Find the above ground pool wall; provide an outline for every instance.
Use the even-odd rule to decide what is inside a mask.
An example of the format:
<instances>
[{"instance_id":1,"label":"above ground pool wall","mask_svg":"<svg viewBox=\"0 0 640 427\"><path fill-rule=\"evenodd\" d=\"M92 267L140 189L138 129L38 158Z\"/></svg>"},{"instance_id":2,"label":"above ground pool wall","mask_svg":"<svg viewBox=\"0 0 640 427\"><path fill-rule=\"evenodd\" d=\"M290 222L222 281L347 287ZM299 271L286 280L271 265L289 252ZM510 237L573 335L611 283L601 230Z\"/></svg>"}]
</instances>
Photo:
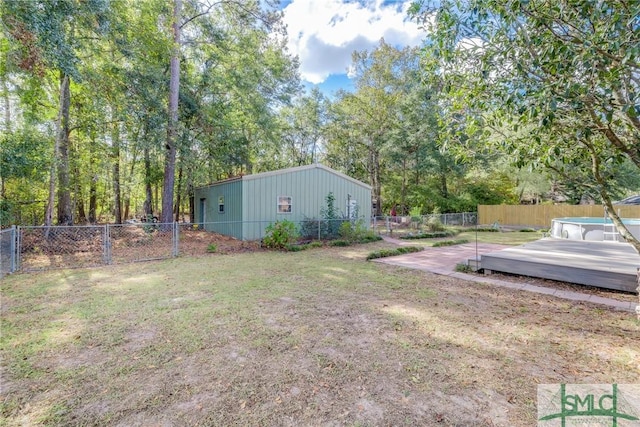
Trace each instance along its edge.
<instances>
[{"instance_id":1,"label":"above ground pool wall","mask_svg":"<svg viewBox=\"0 0 640 427\"><path fill-rule=\"evenodd\" d=\"M572 240L601 241L622 241L616 226L611 222L602 218L593 217L577 218L553 218L550 233L552 237L557 238ZM623 222L632 235L640 240L640 219L632 219L624 218Z\"/></svg>"}]
</instances>

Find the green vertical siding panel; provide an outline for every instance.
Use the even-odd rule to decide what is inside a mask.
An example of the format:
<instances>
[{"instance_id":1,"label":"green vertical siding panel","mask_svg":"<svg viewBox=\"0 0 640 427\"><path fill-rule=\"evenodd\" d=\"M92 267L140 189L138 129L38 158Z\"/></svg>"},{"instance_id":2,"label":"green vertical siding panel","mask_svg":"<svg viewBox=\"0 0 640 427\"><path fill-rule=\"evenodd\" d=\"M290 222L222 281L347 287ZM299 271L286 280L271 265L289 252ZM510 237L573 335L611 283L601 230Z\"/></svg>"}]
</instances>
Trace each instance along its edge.
<instances>
[{"instance_id":1,"label":"green vertical siding panel","mask_svg":"<svg viewBox=\"0 0 640 427\"><path fill-rule=\"evenodd\" d=\"M321 209L326 207L326 195L333 191L336 209L346 215L347 193L358 202L359 216L369 226L371 217L371 190L367 185L362 185L338 175L322 167L308 167L296 170L276 172L245 177L241 180L217 184L196 190L195 195L196 221L200 218L199 208L200 198L205 197L207 201L206 222L219 222L206 227L209 229L246 240L256 240L264 237L264 230L269 223L286 219L298 224L306 218L319 218ZM292 214L277 214L277 196L292 196ZM225 214L218 214L218 195L225 195Z\"/></svg>"},{"instance_id":2,"label":"green vertical siding panel","mask_svg":"<svg viewBox=\"0 0 640 427\"><path fill-rule=\"evenodd\" d=\"M235 181L217 184L196 190L195 194L196 208L196 217L198 220L202 217L199 211L201 198L206 198L205 225L206 230L220 233L242 239L242 182L238 180ZM219 213L219 196L224 197L224 213Z\"/></svg>"},{"instance_id":3,"label":"green vertical siding panel","mask_svg":"<svg viewBox=\"0 0 640 427\"><path fill-rule=\"evenodd\" d=\"M299 171L287 172L259 177L245 177L245 220L249 222L244 229L244 238L250 240L263 238L265 226L279 220L289 220L298 224L306 218L319 218L321 209L326 207L326 198L329 192L334 192L336 209L346 215L347 194L357 201L359 206L359 216L363 218L366 224L370 223L371 205L371 190L364 186L352 182L321 168L312 168ZM292 198L292 214L277 214L277 196L288 196Z\"/></svg>"}]
</instances>

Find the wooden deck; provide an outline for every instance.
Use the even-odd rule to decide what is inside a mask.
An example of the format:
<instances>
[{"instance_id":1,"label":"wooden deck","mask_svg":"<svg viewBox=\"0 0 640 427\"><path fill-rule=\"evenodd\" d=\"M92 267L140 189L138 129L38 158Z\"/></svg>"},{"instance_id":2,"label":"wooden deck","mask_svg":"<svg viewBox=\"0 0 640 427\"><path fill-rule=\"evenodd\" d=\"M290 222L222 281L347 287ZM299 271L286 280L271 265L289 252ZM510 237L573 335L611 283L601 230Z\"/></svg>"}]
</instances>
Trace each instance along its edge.
<instances>
[{"instance_id":1,"label":"wooden deck","mask_svg":"<svg viewBox=\"0 0 640 427\"><path fill-rule=\"evenodd\" d=\"M624 243L564 240L551 238L545 238L528 244L482 255L480 265L486 271L492 271L509 273L568 282L636 293L637 284L637 270L640 266L640 257L630 244Z\"/></svg>"}]
</instances>

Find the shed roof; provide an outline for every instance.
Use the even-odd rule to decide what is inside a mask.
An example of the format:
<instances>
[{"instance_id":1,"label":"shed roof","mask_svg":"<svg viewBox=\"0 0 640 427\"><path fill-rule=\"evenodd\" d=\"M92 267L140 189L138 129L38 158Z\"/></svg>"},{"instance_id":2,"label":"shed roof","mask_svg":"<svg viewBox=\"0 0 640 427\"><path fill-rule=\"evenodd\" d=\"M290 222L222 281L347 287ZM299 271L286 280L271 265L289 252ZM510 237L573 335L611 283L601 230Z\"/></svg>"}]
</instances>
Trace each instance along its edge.
<instances>
[{"instance_id":1,"label":"shed roof","mask_svg":"<svg viewBox=\"0 0 640 427\"><path fill-rule=\"evenodd\" d=\"M371 186L342 173L321 164L310 164L312 165L307 165L282 169L255 174L235 177L230 178L212 183L198 188L205 188L228 183L240 180L246 181L290 173L313 169L320 169L365 188L371 190Z\"/></svg>"}]
</instances>

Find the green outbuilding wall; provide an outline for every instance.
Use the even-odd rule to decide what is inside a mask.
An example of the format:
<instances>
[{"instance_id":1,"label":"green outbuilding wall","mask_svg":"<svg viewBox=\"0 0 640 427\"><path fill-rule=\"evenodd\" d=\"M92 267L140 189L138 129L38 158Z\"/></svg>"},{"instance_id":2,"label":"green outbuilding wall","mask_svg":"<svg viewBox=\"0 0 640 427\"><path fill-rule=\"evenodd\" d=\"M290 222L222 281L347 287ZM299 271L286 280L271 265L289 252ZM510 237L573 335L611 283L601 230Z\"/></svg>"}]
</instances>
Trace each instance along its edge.
<instances>
[{"instance_id":1,"label":"green outbuilding wall","mask_svg":"<svg viewBox=\"0 0 640 427\"><path fill-rule=\"evenodd\" d=\"M195 214L196 222L203 225L206 230L242 239L242 192L243 188L241 179L237 178L212 184L212 185L196 189L194 197L195 201ZM222 196L223 205L222 212L219 203Z\"/></svg>"},{"instance_id":2,"label":"green outbuilding wall","mask_svg":"<svg viewBox=\"0 0 640 427\"><path fill-rule=\"evenodd\" d=\"M235 237L244 240L256 240L264 237L264 230L272 222L287 219L298 224L306 219L321 217L321 210L326 207L326 198L329 193L333 193L335 200L335 208L345 216L357 213L357 217L369 225L371 216L371 187L323 165L311 165L246 176L216 183L206 187L198 188L195 192L196 221L204 224L206 229ZM220 196L224 197L225 212L220 214L218 204Z\"/></svg>"}]
</instances>

